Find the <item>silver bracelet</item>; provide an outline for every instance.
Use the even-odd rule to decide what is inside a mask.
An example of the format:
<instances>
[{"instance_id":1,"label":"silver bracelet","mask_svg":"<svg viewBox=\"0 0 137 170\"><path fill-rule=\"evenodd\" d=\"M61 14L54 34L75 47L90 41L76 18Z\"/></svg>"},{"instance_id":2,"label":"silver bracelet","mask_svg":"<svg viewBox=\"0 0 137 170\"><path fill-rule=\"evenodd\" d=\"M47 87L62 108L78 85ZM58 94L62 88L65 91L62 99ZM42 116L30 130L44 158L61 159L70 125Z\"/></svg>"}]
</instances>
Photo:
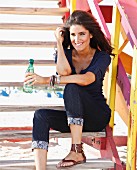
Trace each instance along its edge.
<instances>
[{"instance_id":1,"label":"silver bracelet","mask_svg":"<svg viewBox=\"0 0 137 170\"><path fill-rule=\"evenodd\" d=\"M57 85L58 84L60 84L61 78L61 76L60 75L56 75L57 80L56 78Z\"/></svg>"}]
</instances>

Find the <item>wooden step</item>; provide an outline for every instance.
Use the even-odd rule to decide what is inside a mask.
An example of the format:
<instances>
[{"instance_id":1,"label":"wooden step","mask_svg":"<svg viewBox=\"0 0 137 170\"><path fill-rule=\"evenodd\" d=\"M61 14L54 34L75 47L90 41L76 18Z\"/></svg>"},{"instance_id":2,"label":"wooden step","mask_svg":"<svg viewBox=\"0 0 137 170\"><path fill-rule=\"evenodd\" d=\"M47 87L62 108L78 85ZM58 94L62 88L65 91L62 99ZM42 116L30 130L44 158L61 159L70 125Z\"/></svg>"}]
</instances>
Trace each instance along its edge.
<instances>
[{"instance_id":1,"label":"wooden step","mask_svg":"<svg viewBox=\"0 0 137 170\"><path fill-rule=\"evenodd\" d=\"M5 81L1 82L0 81L0 86L3 87L19 87L23 86L23 82L15 81L13 82L9 81L11 82L7 81L3 82ZM27 112L27 107L29 107L24 105L18 106L13 106L9 105L5 106L6 105L0 105L0 107L3 107L1 108L0 109L1 112L3 109L3 112L5 108L7 111L15 111L12 109L16 109L16 111L20 111L22 106L23 108L24 106L24 112L26 110ZM33 111L33 108L30 107L28 110L31 111ZM46 85L41 85L42 87ZM40 106L41 108L45 106Z\"/></svg>"},{"instance_id":2,"label":"wooden step","mask_svg":"<svg viewBox=\"0 0 137 170\"><path fill-rule=\"evenodd\" d=\"M0 101L0 112L7 112L30 111L34 111L38 109L51 109L49 108L56 110L65 110L64 107L64 102L62 98L55 98L57 99L51 98L41 98L40 94L30 94L24 93L22 92L19 97L9 98L8 97Z\"/></svg>"},{"instance_id":3,"label":"wooden step","mask_svg":"<svg viewBox=\"0 0 137 170\"><path fill-rule=\"evenodd\" d=\"M67 12L69 12L69 9L64 7L60 8L35 8L19 7L0 7L0 14L10 14L25 15L43 15L58 16L62 16Z\"/></svg>"},{"instance_id":4,"label":"wooden step","mask_svg":"<svg viewBox=\"0 0 137 170\"><path fill-rule=\"evenodd\" d=\"M34 111L38 109L51 109L60 110L64 110L64 108L62 104L58 105L60 104L52 104L54 105L50 104L45 104L47 103L43 104L35 104L37 103L33 104L28 104L30 103L26 104L17 104L16 102L13 104L8 105L4 104L5 105L1 104L0 105L0 112L13 112L17 111L15 112L22 111ZM15 86L19 84L20 83L16 83L16 85L14 81L14 83L10 83L9 81L9 84L7 82L7 88L8 86L8 85L13 86L11 85L15 85ZM20 82L21 86L23 86L23 82L22 85ZM0 87L1 85L3 83L0 83ZM4 86L4 83L3 84ZM6 87L6 84L5 85Z\"/></svg>"},{"instance_id":5,"label":"wooden step","mask_svg":"<svg viewBox=\"0 0 137 170\"><path fill-rule=\"evenodd\" d=\"M9 127L6 129L11 129L9 130L0 130L0 141L7 140L12 140L16 139L21 140L23 141L27 139L27 140L31 140L32 138L32 130L10 130L13 129ZM106 137L106 132L104 131L100 132L83 132L82 137L89 137L93 138L98 137ZM50 138L70 138L71 136L71 134L69 133L62 133L57 131L51 130L50 133Z\"/></svg>"},{"instance_id":6,"label":"wooden step","mask_svg":"<svg viewBox=\"0 0 137 170\"><path fill-rule=\"evenodd\" d=\"M69 170L84 170L95 169L99 169L97 170L101 169L106 170L104 169L114 168L114 164L111 160L107 159L103 159L100 158L96 159L87 159L87 162L83 164L81 164L71 167L69 167ZM35 170L34 164L34 160L1 160L0 163L0 169L3 170L10 170L8 169L13 170ZM56 165L60 160L61 159L49 159L47 163L47 170L57 170Z\"/></svg>"},{"instance_id":7,"label":"wooden step","mask_svg":"<svg viewBox=\"0 0 137 170\"><path fill-rule=\"evenodd\" d=\"M64 24L60 24L44 23L0 23L0 30L6 29L7 30L54 30L58 27L64 26L62 25Z\"/></svg>"},{"instance_id":8,"label":"wooden step","mask_svg":"<svg viewBox=\"0 0 137 170\"><path fill-rule=\"evenodd\" d=\"M13 59L11 60L7 59L3 59L1 60L0 58L0 65L5 66L21 66L28 65L28 60L21 60ZM49 66L47 65L52 66L56 65L54 60L35 60L35 65L40 65Z\"/></svg>"},{"instance_id":9,"label":"wooden step","mask_svg":"<svg viewBox=\"0 0 137 170\"><path fill-rule=\"evenodd\" d=\"M8 82L0 82L0 87L19 87L23 86L23 82L10 82L6 81ZM4 109L9 110L11 109L6 109L5 105L4 107L3 105L3 109L0 109L4 111ZM1 107L1 106L0 105L0 107ZM18 110L18 109L17 108L17 110Z\"/></svg>"},{"instance_id":10,"label":"wooden step","mask_svg":"<svg viewBox=\"0 0 137 170\"><path fill-rule=\"evenodd\" d=\"M44 41L8 41L0 40L0 47L33 47L38 48L36 47L41 48L51 48L52 46L52 48L56 47L56 42Z\"/></svg>"}]
</instances>

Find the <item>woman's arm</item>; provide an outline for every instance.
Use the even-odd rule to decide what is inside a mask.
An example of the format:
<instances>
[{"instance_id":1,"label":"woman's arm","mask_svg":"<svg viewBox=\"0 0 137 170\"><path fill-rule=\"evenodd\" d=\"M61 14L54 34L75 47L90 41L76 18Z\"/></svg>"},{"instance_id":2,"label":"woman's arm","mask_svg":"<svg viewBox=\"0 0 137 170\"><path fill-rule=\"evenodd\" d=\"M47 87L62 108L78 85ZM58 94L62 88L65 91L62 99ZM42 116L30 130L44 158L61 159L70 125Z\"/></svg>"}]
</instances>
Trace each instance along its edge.
<instances>
[{"instance_id":1,"label":"woman's arm","mask_svg":"<svg viewBox=\"0 0 137 170\"><path fill-rule=\"evenodd\" d=\"M62 43L64 39L62 35L63 29L60 27L58 27L55 32L55 36L57 41L57 55L58 53L57 63L56 70L59 75L70 75L71 73L71 68L67 59L65 55L64 50L62 44Z\"/></svg>"},{"instance_id":2,"label":"woman's arm","mask_svg":"<svg viewBox=\"0 0 137 170\"><path fill-rule=\"evenodd\" d=\"M91 72L88 72L84 74L77 74L65 76L60 76L60 84L62 84L75 83L79 85L84 86L88 85L95 81L95 74ZM48 77L44 77L40 76L35 73L26 73L25 79L24 82L26 84L33 85L37 84L36 85L44 84L42 85L46 84L50 84L50 79L52 78Z\"/></svg>"},{"instance_id":3,"label":"woman's arm","mask_svg":"<svg viewBox=\"0 0 137 170\"><path fill-rule=\"evenodd\" d=\"M77 74L65 76L61 76L60 79L60 84L62 84L75 83L81 86L86 86L94 82L95 80L95 74L91 72L88 72L84 74Z\"/></svg>"},{"instance_id":4,"label":"woman's arm","mask_svg":"<svg viewBox=\"0 0 137 170\"><path fill-rule=\"evenodd\" d=\"M43 84L49 84L50 82L50 77L43 77L35 73L26 73L24 81L25 84L34 85L34 84L39 85L43 85L41 84L45 85Z\"/></svg>"}]
</instances>

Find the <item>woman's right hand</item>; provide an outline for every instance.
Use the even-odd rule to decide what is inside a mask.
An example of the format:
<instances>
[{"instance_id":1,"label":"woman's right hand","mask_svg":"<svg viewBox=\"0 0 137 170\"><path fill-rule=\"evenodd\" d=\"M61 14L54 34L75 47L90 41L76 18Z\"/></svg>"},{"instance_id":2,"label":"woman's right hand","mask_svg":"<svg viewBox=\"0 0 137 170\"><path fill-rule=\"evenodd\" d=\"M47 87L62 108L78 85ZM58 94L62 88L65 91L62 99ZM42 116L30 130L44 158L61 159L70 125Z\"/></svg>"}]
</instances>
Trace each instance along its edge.
<instances>
[{"instance_id":1,"label":"woman's right hand","mask_svg":"<svg viewBox=\"0 0 137 170\"><path fill-rule=\"evenodd\" d=\"M49 83L49 79L51 78L47 77L43 77L35 73L31 73L29 72L25 74L24 84L35 85L44 84L48 84Z\"/></svg>"},{"instance_id":2,"label":"woman's right hand","mask_svg":"<svg viewBox=\"0 0 137 170\"><path fill-rule=\"evenodd\" d=\"M64 40L63 34L64 30L63 27L57 27L57 28L54 33L56 38L57 42L61 42L61 44Z\"/></svg>"}]
</instances>

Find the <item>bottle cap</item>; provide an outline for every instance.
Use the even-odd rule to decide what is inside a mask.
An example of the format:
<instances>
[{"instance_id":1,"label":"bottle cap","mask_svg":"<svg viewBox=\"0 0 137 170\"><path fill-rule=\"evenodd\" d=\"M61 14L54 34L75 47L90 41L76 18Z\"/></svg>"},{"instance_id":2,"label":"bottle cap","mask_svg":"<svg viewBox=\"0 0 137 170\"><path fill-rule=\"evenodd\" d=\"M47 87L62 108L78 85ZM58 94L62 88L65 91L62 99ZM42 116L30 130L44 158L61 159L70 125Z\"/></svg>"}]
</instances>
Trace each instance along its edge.
<instances>
[{"instance_id":1,"label":"bottle cap","mask_svg":"<svg viewBox=\"0 0 137 170\"><path fill-rule=\"evenodd\" d=\"M29 63L32 63L33 65L34 61L33 59L29 59Z\"/></svg>"}]
</instances>

